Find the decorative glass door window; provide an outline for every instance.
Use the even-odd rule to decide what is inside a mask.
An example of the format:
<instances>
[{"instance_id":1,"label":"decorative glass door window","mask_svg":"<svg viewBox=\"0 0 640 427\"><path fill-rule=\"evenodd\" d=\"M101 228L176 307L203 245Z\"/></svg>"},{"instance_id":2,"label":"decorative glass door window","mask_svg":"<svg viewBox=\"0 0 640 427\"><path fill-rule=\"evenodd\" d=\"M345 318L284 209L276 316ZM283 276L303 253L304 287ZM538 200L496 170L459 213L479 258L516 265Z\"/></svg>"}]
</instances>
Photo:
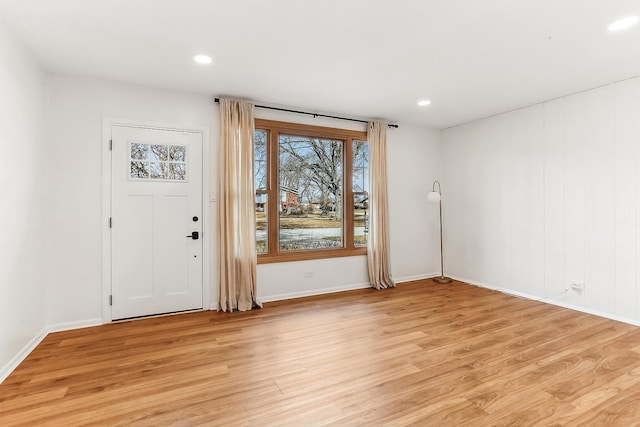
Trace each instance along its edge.
<instances>
[{"instance_id":1,"label":"decorative glass door window","mask_svg":"<svg viewBox=\"0 0 640 427\"><path fill-rule=\"evenodd\" d=\"M187 181L187 167L186 163L187 147L178 145L166 145L154 144L131 142L129 152L130 156L130 179L141 180L156 180Z\"/></svg>"}]
</instances>

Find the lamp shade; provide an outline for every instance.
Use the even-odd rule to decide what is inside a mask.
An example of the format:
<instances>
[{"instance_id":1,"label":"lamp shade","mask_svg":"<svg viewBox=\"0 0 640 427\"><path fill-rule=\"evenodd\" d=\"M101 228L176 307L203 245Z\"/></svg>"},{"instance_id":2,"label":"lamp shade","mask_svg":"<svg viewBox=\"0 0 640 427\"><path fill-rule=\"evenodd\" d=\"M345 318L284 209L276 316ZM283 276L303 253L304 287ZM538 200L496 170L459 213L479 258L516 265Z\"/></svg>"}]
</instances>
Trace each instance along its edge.
<instances>
[{"instance_id":1,"label":"lamp shade","mask_svg":"<svg viewBox=\"0 0 640 427\"><path fill-rule=\"evenodd\" d=\"M427 196L427 200L432 203L439 203L441 200L441 196L439 192L438 192L432 191L434 192L429 192Z\"/></svg>"}]
</instances>

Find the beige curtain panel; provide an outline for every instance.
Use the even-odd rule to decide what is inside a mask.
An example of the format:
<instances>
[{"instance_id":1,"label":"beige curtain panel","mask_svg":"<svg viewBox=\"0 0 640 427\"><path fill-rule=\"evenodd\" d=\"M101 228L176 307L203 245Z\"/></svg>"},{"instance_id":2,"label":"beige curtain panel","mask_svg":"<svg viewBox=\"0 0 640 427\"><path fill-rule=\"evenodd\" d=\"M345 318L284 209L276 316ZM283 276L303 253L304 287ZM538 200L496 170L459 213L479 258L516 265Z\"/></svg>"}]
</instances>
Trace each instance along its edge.
<instances>
[{"instance_id":1,"label":"beige curtain panel","mask_svg":"<svg viewBox=\"0 0 640 427\"><path fill-rule=\"evenodd\" d=\"M254 105L250 102L220 99L221 129L220 146L218 216L219 268L218 302L217 309L224 311L247 311L256 305L256 266L255 225L255 203L253 161L254 151L253 139L254 135Z\"/></svg>"},{"instance_id":2,"label":"beige curtain panel","mask_svg":"<svg viewBox=\"0 0 640 427\"><path fill-rule=\"evenodd\" d=\"M367 262L371 286L378 290L396 286L391 277L390 256L390 249L387 178L386 161L386 135L387 125L379 122L370 122L368 126L369 160L369 174L370 187L369 204L370 212Z\"/></svg>"}]
</instances>

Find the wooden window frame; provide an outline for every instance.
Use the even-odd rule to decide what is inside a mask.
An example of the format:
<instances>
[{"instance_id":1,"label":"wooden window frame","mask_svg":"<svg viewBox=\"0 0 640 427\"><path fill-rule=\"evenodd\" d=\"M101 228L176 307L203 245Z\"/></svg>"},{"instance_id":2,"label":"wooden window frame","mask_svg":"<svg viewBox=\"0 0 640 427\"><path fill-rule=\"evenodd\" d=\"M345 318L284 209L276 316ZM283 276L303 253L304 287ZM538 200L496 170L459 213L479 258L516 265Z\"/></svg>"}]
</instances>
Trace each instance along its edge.
<instances>
[{"instance_id":1,"label":"wooden window frame","mask_svg":"<svg viewBox=\"0 0 640 427\"><path fill-rule=\"evenodd\" d=\"M259 119L255 119L255 129L265 131L267 144L266 154L267 174L267 189L255 192L267 194L267 253L258 253L257 260L258 264L307 260L367 255L367 247L355 246L354 239L354 195L352 185L353 160L352 147L353 141L368 141L366 132ZM343 215L342 219L343 237L343 247L283 252L279 251L279 202L279 179L278 175L279 141L279 135L291 135L314 138L338 140L343 141L342 158L343 187L342 196Z\"/></svg>"}]
</instances>

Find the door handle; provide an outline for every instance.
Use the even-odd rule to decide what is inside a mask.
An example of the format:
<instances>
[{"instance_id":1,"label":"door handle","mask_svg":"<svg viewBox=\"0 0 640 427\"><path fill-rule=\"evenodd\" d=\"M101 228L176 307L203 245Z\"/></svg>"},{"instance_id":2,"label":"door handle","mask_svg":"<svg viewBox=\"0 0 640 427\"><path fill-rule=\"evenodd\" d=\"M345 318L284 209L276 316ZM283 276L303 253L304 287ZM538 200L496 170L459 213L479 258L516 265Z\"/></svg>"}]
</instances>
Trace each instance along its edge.
<instances>
[{"instance_id":1,"label":"door handle","mask_svg":"<svg viewBox=\"0 0 640 427\"><path fill-rule=\"evenodd\" d=\"M191 234L186 236L188 238L192 238L194 240L198 240L199 238L199 232L197 231L193 231Z\"/></svg>"}]
</instances>

